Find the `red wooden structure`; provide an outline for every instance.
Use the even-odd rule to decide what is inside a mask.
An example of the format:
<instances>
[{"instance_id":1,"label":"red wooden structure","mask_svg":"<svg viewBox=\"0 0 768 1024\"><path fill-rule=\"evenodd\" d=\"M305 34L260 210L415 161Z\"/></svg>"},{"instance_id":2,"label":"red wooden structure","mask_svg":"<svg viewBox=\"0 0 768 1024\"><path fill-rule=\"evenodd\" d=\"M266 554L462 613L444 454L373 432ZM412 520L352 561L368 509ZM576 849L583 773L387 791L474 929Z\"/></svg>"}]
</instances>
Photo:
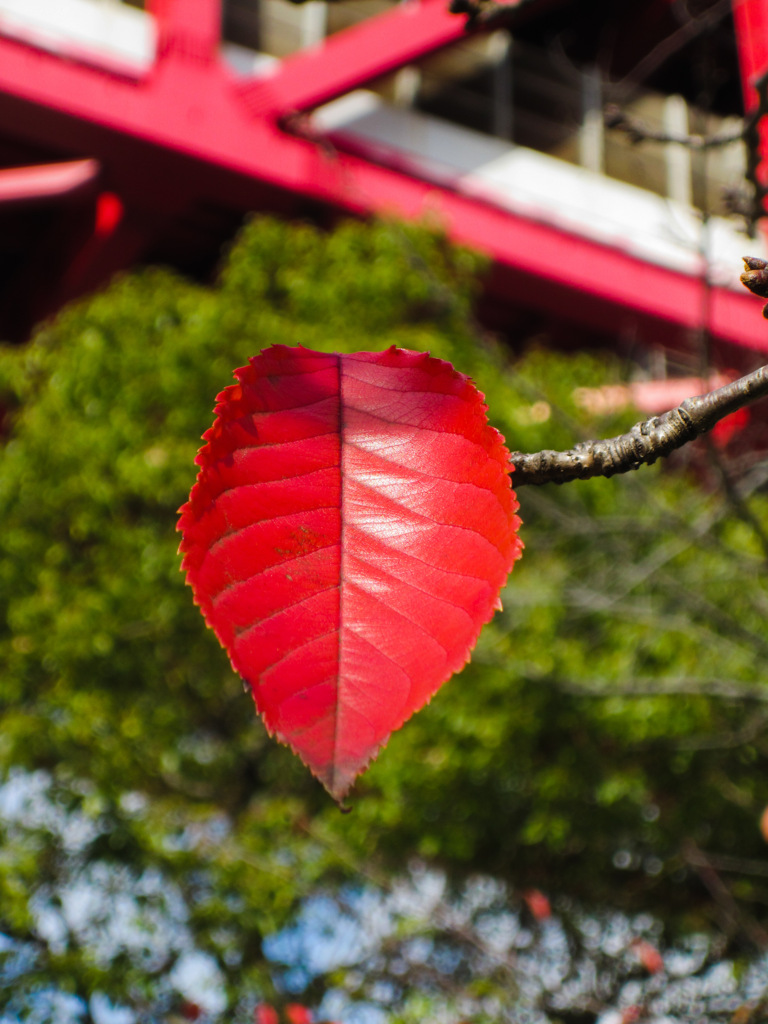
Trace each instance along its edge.
<instances>
[{"instance_id":1,"label":"red wooden structure","mask_svg":"<svg viewBox=\"0 0 768 1024\"><path fill-rule=\"evenodd\" d=\"M393 213L412 218L436 213L454 239L489 253L496 264L491 288L508 303L549 310L586 326L616 331L631 321L634 330L660 341L678 338L700 324L703 281L605 244L379 163L372 154L332 151L306 129L305 112L455 41L465 33L465 18L448 14L446 0L411 0L279 62L271 74L243 78L235 75L219 57L220 0L148 0L157 28L156 60L144 75L95 53L60 54L0 33L0 156L8 169L0 171L0 223L10 241L0 253L0 307L6 308L0 334L22 338L32 323L67 299L103 283L113 272L149 256L169 259L183 249L187 262L228 224L233 231L245 211L262 210L290 216ZM768 338L756 330L754 298L718 286L711 292L710 325L715 338L749 349L768 350ZM768 0L732 0L747 104L753 78L768 69Z\"/></svg>"}]
</instances>

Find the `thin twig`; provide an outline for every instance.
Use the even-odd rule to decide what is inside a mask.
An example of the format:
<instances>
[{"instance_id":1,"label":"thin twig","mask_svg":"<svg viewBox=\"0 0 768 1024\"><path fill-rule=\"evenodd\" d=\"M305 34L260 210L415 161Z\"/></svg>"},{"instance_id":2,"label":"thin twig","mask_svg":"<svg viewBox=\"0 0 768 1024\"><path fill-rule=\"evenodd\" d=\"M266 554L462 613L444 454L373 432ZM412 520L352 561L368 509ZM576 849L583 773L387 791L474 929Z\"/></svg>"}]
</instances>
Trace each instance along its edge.
<instances>
[{"instance_id":1,"label":"thin twig","mask_svg":"<svg viewBox=\"0 0 768 1024\"><path fill-rule=\"evenodd\" d=\"M708 437L707 444L709 457L720 478L725 496L737 516L752 529L759 541L766 559L768 559L768 536L760 520L753 512L746 501L739 492L720 453L713 442Z\"/></svg>"},{"instance_id":2,"label":"thin twig","mask_svg":"<svg viewBox=\"0 0 768 1024\"><path fill-rule=\"evenodd\" d=\"M626 76L612 87L614 92L626 92L643 82L671 57L699 35L708 29L716 27L722 19L728 16L731 6L730 0L719 0L714 5L700 15L692 17L671 34L665 38L638 62Z\"/></svg>"},{"instance_id":3,"label":"thin twig","mask_svg":"<svg viewBox=\"0 0 768 1024\"><path fill-rule=\"evenodd\" d=\"M732 873L750 875L758 877L768 877L768 862L762 860L750 859L707 852L704 855L713 868L718 871Z\"/></svg>"},{"instance_id":4,"label":"thin twig","mask_svg":"<svg viewBox=\"0 0 768 1024\"><path fill-rule=\"evenodd\" d=\"M768 945L768 934L757 921L741 910L728 888L720 877L708 856L701 851L693 841L688 841L681 851L682 858L697 874L721 911L726 933L732 936L740 933L744 935L760 950L764 950Z\"/></svg>"},{"instance_id":5,"label":"thin twig","mask_svg":"<svg viewBox=\"0 0 768 1024\"><path fill-rule=\"evenodd\" d=\"M692 150L701 151L726 146L743 140L744 134L743 127L733 131L710 135L669 133L651 128L647 123L623 110L616 104L608 104L604 111L604 122L606 127L624 131L633 143L648 141L679 144Z\"/></svg>"},{"instance_id":6,"label":"thin twig","mask_svg":"<svg viewBox=\"0 0 768 1024\"><path fill-rule=\"evenodd\" d=\"M555 684L558 690L575 696L604 699L625 698L642 698L662 696L687 696L717 698L729 701L767 703L768 699L768 686L760 684L741 684L726 680L704 679L698 677L639 679L607 683L603 686L596 686L588 684L559 682Z\"/></svg>"},{"instance_id":7,"label":"thin twig","mask_svg":"<svg viewBox=\"0 0 768 1024\"><path fill-rule=\"evenodd\" d=\"M678 739L675 745L677 749L694 751L735 749L754 743L765 732L768 725L768 710L761 708L751 714L741 728L715 733L692 735Z\"/></svg>"},{"instance_id":8,"label":"thin twig","mask_svg":"<svg viewBox=\"0 0 768 1024\"><path fill-rule=\"evenodd\" d=\"M533 0L510 0L499 2L495 0L451 0L449 7L450 14L467 15L466 30L482 27L488 29L509 26L521 9L529 4ZM293 0L293 2L304 2L304 0Z\"/></svg>"}]
</instances>

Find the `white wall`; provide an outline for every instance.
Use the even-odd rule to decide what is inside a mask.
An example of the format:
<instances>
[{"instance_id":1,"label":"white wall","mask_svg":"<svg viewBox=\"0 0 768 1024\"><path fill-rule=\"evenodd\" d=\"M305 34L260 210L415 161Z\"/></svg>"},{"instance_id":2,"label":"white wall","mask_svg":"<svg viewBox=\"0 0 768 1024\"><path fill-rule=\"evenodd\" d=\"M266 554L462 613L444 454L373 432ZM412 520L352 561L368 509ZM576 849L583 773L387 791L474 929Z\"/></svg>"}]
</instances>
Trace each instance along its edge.
<instances>
[{"instance_id":1,"label":"white wall","mask_svg":"<svg viewBox=\"0 0 768 1024\"><path fill-rule=\"evenodd\" d=\"M111 0L0 0L0 32L46 49L74 56L103 55L106 59L123 65L140 73L153 64L155 49L155 32L153 19L142 10Z\"/></svg>"},{"instance_id":2,"label":"white wall","mask_svg":"<svg viewBox=\"0 0 768 1024\"><path fill-rule=\"evenodd\" d=\"M698 210L632 185L593 172L565 161L411 110L391 106L369 91L359 90L318 109L313 118L316 129L328 135L365 141L368 151L383 162L407 167L424 179L448 186L515 213L581 235L649 261L695 275L703 273L702 251L707 253L713 282L740 290L741 256L749 254L768 258L768 250L762 238L751 240L735 221L712 217L705 236Z\"/></svg>"}]
</instances>

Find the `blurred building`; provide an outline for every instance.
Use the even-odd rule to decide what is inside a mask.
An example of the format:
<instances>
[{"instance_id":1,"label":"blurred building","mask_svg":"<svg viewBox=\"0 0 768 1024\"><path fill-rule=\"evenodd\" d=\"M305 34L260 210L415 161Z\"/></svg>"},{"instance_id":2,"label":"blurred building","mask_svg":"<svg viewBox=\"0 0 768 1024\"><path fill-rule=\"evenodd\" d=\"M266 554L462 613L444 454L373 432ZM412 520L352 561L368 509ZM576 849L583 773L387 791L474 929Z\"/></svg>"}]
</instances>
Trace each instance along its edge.
<instances>
[{"instance_id":1,"label":"blurred building","mask_svg":"<svg viewBox=\"0 0 768 1024\"><path fill-rule=\"evenodd\" d=\"M36 320L137 262L161 261L205 279L248 210L330 223L341 215L396 214L439 222L454 239L489 253L495 263L480 310L486 324L510 335L545 333L565 343L605 337L647 362L649 376L664 376L668 365L697 370L695 337L706 322L721 366L753 365L768 345L757 302L738 285L742 254L768 255L763 238L749 238L738 210L745 200L744 100L757 102L751 82L768 67L768 0L641 0L627 5L598 0L511 0L504 20L467 27L467 16L448 13L447 0L307 0L14 0L0 0L0 337L23 340ZM627 119L656 135L700 137L698 147L628 133ZM603 109L610 102L622 113L607 127ZM702 145L712 135L723 144Z\"/></svg>"}]
</instances>

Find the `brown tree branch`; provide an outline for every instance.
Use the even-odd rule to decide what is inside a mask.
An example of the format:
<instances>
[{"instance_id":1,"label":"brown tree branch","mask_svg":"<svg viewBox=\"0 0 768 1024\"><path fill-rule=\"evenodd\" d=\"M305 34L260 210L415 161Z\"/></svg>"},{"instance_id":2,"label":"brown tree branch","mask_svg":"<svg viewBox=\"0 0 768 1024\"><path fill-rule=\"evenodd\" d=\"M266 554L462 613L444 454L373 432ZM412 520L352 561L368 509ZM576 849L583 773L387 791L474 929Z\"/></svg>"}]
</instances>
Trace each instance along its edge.
<instances>
[{"instance_id":1,"label":"brown tree branch","mask_svg":"<svg viewBox=\"0 0 768 1024\"><path fill-rule=\"evenodd\" d=\"M680 851L683 861L695 871L721 911L723 932L730 937L740 934L748 938L758 950L765 950L768 946L768 934L758 922L740 908L727 885L722 881L710 858L690 839Z\"/></svg>"},{"instance_id":2,"label":"brown tree branch","mask_svg":"<svg viewBox=\"0 0 768 1024\"><path fill-rule=\"evenodd\" d=\"M731 5L730 0L718 0L712 6L697 16L689 16L685 22L670 35L663 39L648 53L641 59L623 79L614 85L614 91L627 91L646 81L651 75L671 57L679 52L686 45L705 32L717 26L719 22L730 14Z\"/></svg>"},{"instance_id":3,"label":"brown tree branch","mask_svg":"<svg viewBox=\"0 0 768 1024\"><path fill-rule=\"evenodd\" d=\"M640 678L621 681L612 681L603 685L556 680L551 684L559 691L573 696L600 700L621 697L629 699L645 699L649 697L678 697L683 696L706 697L742 704L746 702L761 704L768 703L768 687L763 684L739 683L731 680L696 677L681 677L677 678Z\"/></svg>"},{"instance_id":4,"label":"brown tree branch","mask_svg":"<svg viewBox=\"0 0 768 1024\"><path fill-rule=\"evenodd\" d=\"M509 459L514 466L514 483L516 487L526 484L562 483L599 476L606 477L636 469L645 464L649 465L711 429L724 417L768 395L768 366L763 366L752 373L705 395L689 398L676 408L633 426L629 432L613 438L581 442L568 451L559 452L547 450L529 454L514 451Z\"/></svg>"},{"instance_id":5,"label":"brown tree branch","mask_svg":"<svg viewBox=\"0 0 768 1024\"><path fill-rule=\"evenodd\" d=\"M510 456L515 487L589 479L597 476L608 477L649 465L711 429L724 417L768 395L768 366L764 366L731 383L704 395L687 399L678 407L633 426L629 432L609 439L584 441L564 452L545 450L534 453L513 452ZM752 257L744 257L745 271L741 276L742 283L755 294L768 299L768 262ZM768 303L762 313L768 317Z\"/></svg>"},{"instance_id":6,"label":"brown tree branch","mask_svg":"<svg viewBox=\"0 0 768 1024\"><path fill-rule=\"evenodd\" d=\"M692 150L699 151L726 146L743 140L744 134L743 129L711 135L671 133L654 129L640 119L624 111L616 104L608 104L604 110L604 123L607 128L613 128L624 132L633 143L652 141L663 143L676 143Z\"/></svg>"},{"instance_id":7,"label":"brown tree branch","mask_svg":"<svg viewBox=\"0 0 768 1024\"><path fill-rule=\"evenodd\" d=\"M485 29L492 29L502 27L509 27L523 8L529 4L532 0L450 0L448 8L451 14L467 15L466 29L469 30L481 27Z\"/></svg>"}]
</instances>

